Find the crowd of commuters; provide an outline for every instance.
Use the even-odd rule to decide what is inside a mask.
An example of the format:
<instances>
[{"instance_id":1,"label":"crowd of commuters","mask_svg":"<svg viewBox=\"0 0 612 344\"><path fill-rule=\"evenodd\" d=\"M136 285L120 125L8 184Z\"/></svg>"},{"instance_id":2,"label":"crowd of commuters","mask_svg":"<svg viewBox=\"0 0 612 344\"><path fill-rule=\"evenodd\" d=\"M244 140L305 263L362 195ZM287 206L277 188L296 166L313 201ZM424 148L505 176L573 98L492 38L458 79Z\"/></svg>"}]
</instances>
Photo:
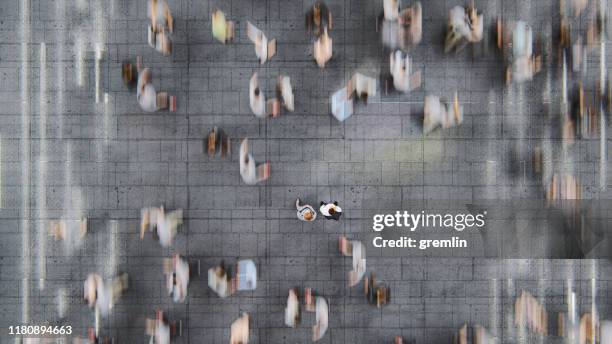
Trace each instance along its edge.
<instances>
[{"instance_id":1,"label":"crowd of commuters","mask_svg":"<svg viewBox=\"0 0 612 344\"><path fill-rule=\"evenodd\" d=\"M422 85L422 72L414 70L414 61L407 52L421 42L423 34L423 8L418 0L405 7L397 0L385 0L376 26L389 59L389 71L393 89L406 94ZM496 27L497 45L503 55L505 76L509 85L530 82L542 68L543 57L532 27L524 20L510 21L498 19ZM561 11L559 43L564 79L571 77L580 80L579 72L586 72L586 57L603 41L605 14L597 11L590 17L585 34L572 40L569 34L569 11L565 10L565 1L561 0ZM589 93L582 82L576 82L575 96L571 96L564 114L563 139L572 140L597 134L599 111L606 99L605 92L610 90L602 76L602 85ZM391 287L383 282L378 281L373 271L366 277L366 246L360 241L341 236L339 240L340 255L353 258L347 278L349 288L362 286L367 302L379 308L391 302ZM481 42L486 34L484 14L478 12L473 1L469 5L450 8L444 52L459 51L471 44ZM312 341L324 338L329 326L330 308L329 300L304 286L302 307L300 303L300 288L289 288L284 320L286 326L293 328L299 326L302 311L315 313L315 323L312 327ZM293 112L296 108L291 78L283 73L277 76L274 96L267 100L256 70L249 81L249 103L252 113L258 118L279 117L282 111ZM226 268L224 263L208 269L208 287L221 298L225 299L240 291L251 291L257 288L257 265L252 259L238 260L234 268ZM167 109L176 111L176 98L155 90L152 69L144 67L139 56L135 65L126 62L122 68L123 80L128 87L136 84L137 103L145 113ZM356 70L345 86L330 96L331 114L342 122L353 114L355 104L362 101L366 107L377 94L377 77ZM108 316L115 304L128 287L128 275L123 273L105 278L98 273L90 273L83 284L84 299L97 316ZM333 57L332 38L333 19L331 11L324 2L317 1L307 10L305 23L308 34L312 34L312 55L318 67L324 68ZM168 213L163 206L142 208L140 237L143 241L147 232L153 232L163 249L171 247L184 219L181 208ZM437 94L428 94L423 101L423 134L427 134L439 127L447 129L461 125L465 116L456 91L451 101L443 101ZM177 303L187 302L190 279L200 278L200 265L176 253L162 263L168 298ZM167 0L148 0L148 43L164 56L172 55L172 36L174 32L174 21ZM539 300L527 292L523 292L514 303L514 325L542 336L548 335L548 313ZM612 342L612 324L588 313L566 329L568 336L576 328L581 343L600 341L604 343ZM248 138L243 138L238 155L240 176L246 185L266 182L270 177L270 162L257 164L250 150ZM555 174L545 183L545 197L548 201L581 199L581 187L577 177L570 174ZM297 198L295 203L298 221L315 222L318 213L326 220L340 221L343 211L336 200L320 201L318 210ZM159 309L155 319L146 319L145 332L155 344L169 343L173 337L181 334L181 323L167 320ZM261 66L276 55L277 39L269 39L263 31L247 20L245 34L254 45L255 55ZM55 239L70 242L83 239L87 232L87 217L77 220L61 219L51 223L50 232ZM212 36L223 45L235 39L237 22L227 20L224 12L215 8L211 14ZM205 140L204 150L210 157L231 155L229 135L215 126ZM246 344L249 340L250 315L244 312L230 326L230 344ZM475 343L493 343L494 339L483 326L473 325L473 337ZM576 18L588 8L588 0L573 0L570 5ZM468 343L468 324L458 330L455 342ZM542 152L535 154L539 167L542 163ZM98 327L89 337L98 338ZM403 339L397 336L394 343L401 344Z\"/></svg>"}]
</instances>

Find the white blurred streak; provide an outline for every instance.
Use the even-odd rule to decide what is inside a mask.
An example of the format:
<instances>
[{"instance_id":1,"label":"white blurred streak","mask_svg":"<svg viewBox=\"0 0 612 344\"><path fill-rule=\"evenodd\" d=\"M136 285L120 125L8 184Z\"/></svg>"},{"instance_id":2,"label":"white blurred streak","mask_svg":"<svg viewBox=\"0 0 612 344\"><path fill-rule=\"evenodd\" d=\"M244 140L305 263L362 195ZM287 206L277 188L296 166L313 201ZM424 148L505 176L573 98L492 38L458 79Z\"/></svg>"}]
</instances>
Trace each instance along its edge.
<instances>
[{"instance_id":1,"label":"white blurred streak","mask_svg":"<svg viewBox=\"0 0 612 344\"><path fill-rule=\"evenodd\" d=\"M63 23L61 30L57 30L57 42L58 49L56 49L57 55L56 71L57 73L56 79L57 87L57 96L56 111L58 119L58 128L59 138L62 139L63 135L64 94L65 88L64 51L65 47L64 41L65 29L65 8L64 0L57 0L56 9L56 17L58 22Z\"/></svg>"},{"instance_id":2,"label":"white blurred streak","mask_svg":"<svg viewBox=\"0 0 612 344\"><path fill-rule=\"evenodd\" d=\"M75 59L76 69L75 67L77 86L82 87L84 83L85 55L84 57L85 52L84 51L85 49L81 31L76 34L74 46L75 52Z\"/></svg>"},{"instance_id":3,"label":"white blurred streak","mask_svg":"<svg viewBox=\"0 0 612 344\"><path fill-rule=\"evenodd\" d=\"M603 105L600 110L600 164L599 168L600 178L600 189L605 191L607 183L607 153L606 136L607 128L605 112Z\"/></svg>"},{"instance_id":4,"label":"white blurred streak","mask_svg":"<svg viewBox=\"0 0 612 344\"><path fill-rule=\"evenodd\" d=\"M65 317L67 309L67 301L66 299L67 297L65 288L59 288L57 294L56 298L57 306L58 318L62 319L63 318Z\"/></svg>"},{"instance_id":5,"label":"white blurred streak","mask_svg":"<svg viewBox=\"0 0 612 344\"><path fill-rule=\"evenodd\" d=\"M20 144L21 166L21 197L22 201L20 215L20 230L22 234L22 250L21 255L22 263L21 290L22 312L22 323L28 323L29 319L29 286L31 262L30 255L30 167L30 119L29 88L29 49L28 45L31 38L30 27L30 5L29 0L20 0L20 7L21 59L20 81L21 91L21 135Z\"/></svg>"},{"instance_id":6,"label":"white blurred streak","mask_svg":"<svg viewBox=\"0 0 612 344\"><path fill-rule=\"evenodd\" d=\"M37 197L36 204L38 212L38 239L37 237L38 245L37 255L38 267L38 286L39 290L44 290L45 286L46 272L46 220L47 216L46 205L46 187L47 153L46 138L47 116L47 77L46 46L44 42L40 44L40 66L39 77L40 81L39 96L39 149L40 149L38 161Z\"/></svg>"}]
</instances>

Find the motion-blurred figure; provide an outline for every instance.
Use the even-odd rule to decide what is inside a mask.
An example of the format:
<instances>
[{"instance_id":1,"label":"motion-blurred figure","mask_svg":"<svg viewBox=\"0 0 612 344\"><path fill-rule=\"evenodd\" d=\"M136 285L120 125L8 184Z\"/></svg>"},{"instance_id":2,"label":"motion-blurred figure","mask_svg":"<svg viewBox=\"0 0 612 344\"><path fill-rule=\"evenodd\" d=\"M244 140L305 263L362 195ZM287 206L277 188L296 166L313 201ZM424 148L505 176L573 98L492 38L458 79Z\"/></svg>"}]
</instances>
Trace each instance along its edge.
<instances>
[{"instance_id":1,"label":"motion-blurred figure","mask_svg":"<svg viewBox=\"0 0 612 344\"><path fill-rule=\"evenodd\" d=\"M249 152L248 140L246 137L242 142L240 148L240 173L244 182L249 185L253 185L259 182L265 181L269 178L270 174L270 164L267 162L257 165L253 157Z\"/></svg>"},{"instance_id":2,"label":"motion-blurred figure","mask_svg":"<svg viewBox=\"0 0 612 344\"><path fill-rule=\"evenodd\" d=\"M276 88L277 94L277 99L282 100L281 106L282 104L288 111L293 112L294 110L294 96L290 78L289 76L279 75L277 79L277 84Z\"/></svg>"},{"instance_id":3,"label":"motion-blurred figure","mask_svg":"<svg viewBox=\"0 0 612 344\"><path fill-rule=\"evenodd\" d=\"M578 180L575 176L571 175L562 175L554 174L550 182L547 187L546 192L546 199L549 203L562 200L577 200L581 199L581 189L580 184Z\"/></svg>"},{"instance_id":4,"label":"motion-blurred figure","mask_svg":"<svg viewBox=\"0 0 612 344\"><path fill-rule=\"evenodd\" d=\"M467 43L473 43L481 41L483 37L484 16L482 14L478 14L473 2L467 7L456 6L450 10L448 28L445 44L445 52L447 53L454 49L458 50Z\"/></svg>"},{"instance_id":5,"label":"motion-blurred figure","mask_svg":"<svg viewBox=\"0 0 612 344\"><path fill-rule=\"evenodd\" d=\"M431 95L425 96L424 113L424 123L423 128L424 134L428 134L440 125L445 129L457 126L461 124L463 120L463 114L462 107L459 105L457 93L455 93L453 104L444 105L438 96Z\"/></svg>"},{"instance_id":6,"label":"motion-blurred figure","mask_svg":"<svg viewBox=\"0 0 612 344\"><path fill-rule=\"evenodd\" d=\"M82 241L85 236L87 232L87 226L88 222L86 217L82 216L79 220L68 220L62 219L50 222L50 235L52 235L56 241L63 241L69 246L73 247L77 244Z\"/></svg>"},{"instance_id":7,"label":"motion-blurred figure","mask_svg":"<svg viewBox=\"0 0 612 344\"><path fill-rule=\"evenodd\" d=\"M377 283L375 276L372 272L370 276L365 278L364 283L364 292L369 304L375 305L380 308L390 302L390 287L383 283Z\"/></svg>"},{"instance_id":8,"label":"motion-blurred figure","mask_svg":"<svg viewBox=\"0 0 612 344\"><path fill-rule=\"evenodd\" d=\"M181 303L185 301L187 294L190 277L195 271L191 269L188 262L180 257L178 254L175 254L172 259L168 259L164 260L164 272L166 276L168 294L171 296L174 302Z\"/></svg>"},{"instance_id":9,"label":"motion-blurred figure","mask_svg":"<svg viewBox=\"0 0 612 344\"><path fill-rule=\"evenodd\" d=\"M247 344L249 340L249 316L247 313L243 313L242 316L237 319L231 324L230 337L230 344Z\"/></svg>"},{"instance_id":10,"label":"motion-blurred figure","mask_svg":"<svg viewBox=\"0 0 612 344\"><path fill-rule=\"evenodd\" d=\"M376 95L376 79L373 78L360 73L355 73L352 77L347 84L348 93L351 95L354 93L357 99L363 99L366 104L369 98Z\"/></svg>"},{"instance_id":11,"label":"motion-blurred figure","mask_svg":"<svg viewBox=\"0 0 612 344\"><path fill-rule=\"evenodd\" d=\"M352 287L358 284L361 279L362 279L366 272L366 250L364 245L360 241L354 240L349 241L343 234L339 239L339 248L342 255L347 256L352 256L352 265L353 269L349 272L348 276L349 282L349 287Z\"/></svg>"},{"instance_id":12,"label":"motion-blurred figure","mask_svg":"<svg viewBox=\"0 0 612 344\"><path fill-rule=\"evenodd\" d=\"M314 221L316 218L317 214L315 210L312 206L307 204L303 205L300 205L300 200L299 197L296 201L297 215L298 219L302 220L303 221L309 221L307 222Z\"/></svg>"},{"instance_id":13,"label":"motion-blurred figure","mask_svg":"<svg viewBox=\"0 0 612 344\"><path fill-rule=\"evenodd\" d=\"M223 44L233 40L235 32L235 25L233 21L226 20L225 14L221 10L214 8L211 14L212 27L212 31L213 37Z\"/></svg>"},{"instance_id":14,"label":"motion-blurred figure","mask_svg":"<svg viewBox=\"0 0 612 344\"><path fill-rule=\"evenodd\" d=\"M127 273L123 273L112 279L112 281L104 282L101 276L98 274L92 273L94 274L89 274L84 283L84 298L87 302L90 308L94 308L104 316L108 315L110 311L120 296L128 287L128 277Z\"/></svg>"},{"instance_id":15,"label":"motion-blurred figure","mask_svg":"<svg viewBox=\"0 0 612 344\"><path fill-rule=\"evenodd\" d=\"M141 227L140 238L143 239L146 231L156 229L157 236L162 247L169 247L172 243L172 241L176 234L178 226L182 224L183 218L182 208L168 213L165 212L164 207L151 207L142 209L141 214Z\"/></svg>"},{"instance_id":16,"label":"motion-blurred figure","mask_svg":"<svg viewBox=\"0 0 612 344\"><path fill-rule=\"evenodd\" d=\"M223 262L219 266L208 269L208 285L219 297L224 298L229 296L235 293L236 289L236 280L229 277L229 275L225 268Z\"/></svg>"},{"instance_id":17,"label":"motion-blurred figure","mask_svg":"<svg viewBox=\"0 0 612 344\"><path fill-rule=\"evenodd\" d=\"M505 58L510 64L506 69L506 82L509 84L514 81L520 83L532 80L534 75L541 70L541 56L535 56L533 52L533 33L531 28L525 21L520 21L506 25L498 18L497 28L498 44Z\"/></svg>"},{"instance_id":18,"label":"motion-blurred figure","mask_svg":"<svg viewBox=\"0 0 612 344\"><path fill-rule=\"evenodd\" d=\"M384 12L382 20L381 28L383 44L391 49L401 49L405 50L421 42L422 36L422 7L420 2L415 2L412 6L400 11L398 1L391 0L384 3Z\"/></svg>"},{"instance_id":19,"label":"motion-blurred figure","mask_svg":"<svg viewBox=\"0 0 612 344\"><path fill-rule=\"evenodd\" d=\"M313 47L313 55L315 60L317 64L320 68L324 68L326 63L330 60L333 54L333 40L329 36L326 28L325 27L323 34L315 40Z\"/></svg>"},{"instance_id":20,"label":"motion-blurred figure","mask_svg":"<svg viewBox=\"0 0 612 344\"><path fill-rule=\"evenodd\" d=\"M250 80L249 87L249 94L250 106L252 111L256 117L263 118L270 116L270 115L274 117L280 115L280 100L276 98L267 101L264 94L259 85L258 78L258 74L254 73Z\"/></svg>"},{"instance_id":21,"label":"motion-blurred figure","mask_svg":"<svg viewBox=\"0 0 612 344\"><path fill-rule=\"evenodd\" d=\"M329 307L326 299L318 295L315 300L316 324L312 327L313 337L312 335L313 341L317 341L321 339L325 334L328 327Z\"/></svg>"},{"instance_id":22,"label":"motion-blurred figure","mask_svg":"<svg viewBox=\"0 0 612 344\"><path fill-rule=\"evenodd\" d=\"M141 59L139 56L137 64L138 73L139 73L137 88L137 99L142 109L146 112L155 112L155 111L168 108L169 98L167 93L165 92L156 93L155 88L152 83L152 71L148 68L143 68Z\"/></svg>"},{"instance_id":23,"label":"motion-blurred figure","mask_svg":"<svg viewBox=\"0 0 612 344\"><path fill-rule=\"evenodd\" d=\"M268 60L272 58L276 53L276 40L274 39L269 42L267 38L264 33L247 20L247 35L251 41L255 44L255 49L256 55L260 61L261 64L263 64Z\"/></svg>"},{"instance_id":24,"label":"motion-blurred figure","mask_svg":"<svg viewBox=\"0 0 612 344\"><path fill-rule=\"evenodd\" d=\"M150 344L168 344L171 342L171 338L181 333L181 326L180 322L172 321L168 321L164 316L162 311L158 310L156 313L156 319L146 319L145 328L145 333L151 337Z\"/></svg>"},{"instance_id":25,"label":"motion-blurred figure","mask_svg":"<svg viewBox=\"0 0 612 344\"><path fill-rule=\"evenodd\" d=\"M223 129L220 129L215 126L209 133L208 137L205 141L205 145L206 145L204 150L208 152L209 157L219 156L223 158L231 153L230 139Z\"/></svg>"},{"instance_id":26,"label":"motion-blurred figure","mask_svg":"<svg viewBox=\"0 0 612 344\"><path fill-rule=\"evenodd\" d=\"M395 89L404 93L406 93L421 86L421 75L420 71L413 74L410 57L406 54L405 57L401 50L397 50L390 54L390 72L393 79L393 84Z\"/></svg>"},{"instance_id":27,"label":"motion-blurred figure","mask_svg":"<svg viewBox=\"0 0 612 344\"><path fill-rule=\"evenodd\" d=\"M333 220L338 221L340 218L342 214L342 210L339 206L337 201L332 202L328 203L321 201L319 210L324 217L329 220Z\"/></svg>"},{"instance_id":28,"label":"motion-blurred figure","mask_svg":"<svg viewBox=\"0 0 612 344\"><path fill-rule=\"evenodd\" d=\"M290 289L287 301L287 305L285 309L285 325L294 328L298 325L300 317L300 310L298 294L296 288Z\"/></svg>"},{"instance_id":29,"label":"motion-blurred figure","mask_svg":"<svg viewBox=\"0 0 612 344\"><path fill-rule=\"evenodd\" d=\"M306 27L308 32L313 31L316 36L320 36L325 32L332 29L332 15L325 3L321 1L317 1L313 6L312 9L307 12L305 21L306 23Z\"/></svg>"},{"instance_id":30,"label":"motion-blurred figure","mask_svg":"<svg viewBox=\"0 0 612 344\"><path fill-rule=\"evenodd\" d=\"M148 16L151 22L148 30L149 40L149 44L164 55L169 55L171 52L171 40L170 35L173 31L173 18L172 16L166 0L149 0L148 5Z\"/></svg>"},{"instance_id":31,"label":"motion-blurred figure","mask_svg":"<svg viewBox=\"0 0 612 344\"><path fill-rule=\"evenodd\" d=\"M400 8L398 0L384 0L383 4L383 8L384 20L390 21L394 21L398 20L399 16L399 12Z\"/></svg>"},{"instance_id":32,"label":"motion-blurred figure","mask_svg":"<svg viewBox=\"0 0 612 344\"><path fill-rule=\"evenodd\" d=\"M544 335L548 335L548 315L544 306L534 297L529 293L524 290L515 302L515 320L514 322L517 327L524 327L538 334Z\"/></svg>"}]
</instances>

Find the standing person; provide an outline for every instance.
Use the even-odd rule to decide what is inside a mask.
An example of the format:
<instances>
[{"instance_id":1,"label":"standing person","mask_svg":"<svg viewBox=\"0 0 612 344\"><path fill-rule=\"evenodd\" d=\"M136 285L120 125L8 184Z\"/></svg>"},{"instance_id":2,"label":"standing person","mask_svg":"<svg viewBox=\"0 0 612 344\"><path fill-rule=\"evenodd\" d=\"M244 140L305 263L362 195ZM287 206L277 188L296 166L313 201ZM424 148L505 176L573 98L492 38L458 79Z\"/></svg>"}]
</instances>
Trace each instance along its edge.
<instances>
[{"instance_id":1,"label":"standing person","mask_svg":"<svg viewBox=\"0 0 612 344\"><path fill-rule=\"evenodd\" d=\"M296 201L297 215L298 219L310 222L315 220L316 218L316 212L314 208L310 205L306 204L304 205L300 205L300 201L299 197Z\"/></svg>"},{"instance_id":2,"label":"standing person","mask_svg":"<svg viewBox=\"0 0 612 344\"><path fill-rule=\"evenodd\" d=\"M246 184L253 185L259 182L265 181L269 178L270 174L270 166L268 162L262 163L264 164L257 165L254 159L250 153L249 154L248 139L246 138L241 142L240 153L240 173L243 180Z\"/></svg>"},{"instance_id":3,"label":"standing person","mask_svg":"<svg viewBox=\"0 0 612 344\"><path fill-rule=\"evenodd\" d=\"M332 203L327 203L322 201L320 204L320 211L323 216L327 219L330 220L334 220L338 221L340 218L342 214L342 209L338 206L338 202L336 200Z\"/></svg>"}]
</instances>

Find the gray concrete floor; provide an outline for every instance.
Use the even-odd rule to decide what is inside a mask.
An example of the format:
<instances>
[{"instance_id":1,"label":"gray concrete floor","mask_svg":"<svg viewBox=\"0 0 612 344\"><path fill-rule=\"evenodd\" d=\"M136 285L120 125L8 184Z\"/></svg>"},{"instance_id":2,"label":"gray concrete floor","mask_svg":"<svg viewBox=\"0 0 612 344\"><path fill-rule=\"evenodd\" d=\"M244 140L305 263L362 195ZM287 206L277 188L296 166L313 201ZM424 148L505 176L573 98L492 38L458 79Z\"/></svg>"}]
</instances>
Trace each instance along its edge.
<instances>
[{"instance_id":1,"label":"gray concrete floor","mask_svg":"<svg viewBox=\"0 0 612 344\"><path fill-rule=\"evenodd\" d=\"M571 172L580 178L584 199L611 200L610 176L604 176L605 189L600 189L599 140L581 140L564 153L559 153L560 140L554 106L543 104L543 99L559 99L558 68L545 69L533 83L505 89L500 58L494 53L484 55L470 49L444 57L442 47L447 11L462 1L424 1L424 41L410 53L424 77L424 87L407 95L381 93L342 124L330 116L328 97L356 71L378 75L387 71L387 55L375 30L375 18L382 10L382 0L327 0L334 17L334 57L324 71L317 68L311 58L311 40L304 30L303 15L312 2L289 0L245 1L169 0L176 23L173 54L164 58L146 45L146 1L0 0L0 131L1 144L0 277L0 342L12 342L6 328L20 323L73 325L75 334L85 336L95 317L82 301L82 283L88 273L130 272L131 285L110 316L102 320L101 333L117 338L120 343L145 343L145 317L153 317L159 307L172 319L183 321L183 333L176 343L227 343L231 323L243 310L252 314L251 343L304 343L310 340L314 316L306 313L298 329L283 327L283 313L289 287L311 287L330 301L330 328L321 343L391 343L396 334L419 343L448 343L461 324L481 324L505 343L517 342L511 315L515 296L524 288L543 300L550 312L551 333L556 327L553 314L565 310L568 291L576 291L581 313L589 311L594 296L602 318L612 317L612 266L607 260L558 260L473 258L469 253L451 257L390 257L368 245L368 269L392 286L392 303L382 310L368 305L360 288L346 288L350 260L337 254L337 236L344 233L355 239L369 235L370 210L406 209L411 201L456 199L464 201L542 199L542 183L531 177L531 153L537 144L552 148L556 172ZM203 271L219 263L250 257L257 262L260 276L257 290L221 300L208 289L205 275L192 280L186 304L174 305L164 289L161 261L176 252L201 261ZM144 114L121 79L121 62L139 55L153 71L155 88L177 96L178 111ZM261 121L249 112L248 80L256 70L267 94L273 93L276 75L290 75L296 97L296 112ZM140 208L160 204L185 211L185 220L171 249L163 249L152 239L138 240ZM488 24L500 13L511 19L525 18L539 32L558 22L557 1L498 1L475 1L486 12ZM466 112L463 125L423 137L421 133L423 95L433 93L450 99L456 90ZM272 176L265 184L246 186L239 176L237 148L242 137L250 138L255 158L272 162ZM82 245L70 250L48 237L46 229L51 219L88 217L90 232ZM322 200L338 200L345 210L344 218L337 223L320 219L310 225L296 220L294 204L296 196L314 205ZM245 32L248 19L278 41L278 55L260 67ZM214 125L224 129L232 138L233 154L227 160L209 159L202 148L202 140ZM209 12L217 6L237 23L236 41L224 46L212 40ZM598 58L590 63L589 73L598 74ZM95 47L104 47L97 66ZM552 336L542 341L556 343L562 339ZM100 102L96 103L97 74ZM592 296L592 277L597 294Z\"/></svg>"}]
</instances>

